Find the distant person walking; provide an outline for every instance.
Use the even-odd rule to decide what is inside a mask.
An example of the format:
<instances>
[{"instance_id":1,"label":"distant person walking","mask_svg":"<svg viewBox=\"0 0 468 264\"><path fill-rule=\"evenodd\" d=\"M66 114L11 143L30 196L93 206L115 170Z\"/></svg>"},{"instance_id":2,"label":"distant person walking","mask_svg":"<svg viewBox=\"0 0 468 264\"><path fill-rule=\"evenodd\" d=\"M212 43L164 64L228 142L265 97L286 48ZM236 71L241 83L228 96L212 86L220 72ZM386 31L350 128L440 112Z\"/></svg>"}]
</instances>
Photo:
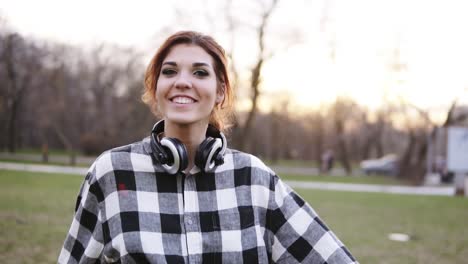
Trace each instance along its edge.
<instances>
[{"instance_id":1,"label":"distant person walking","mask_svg":"<svg viewBox=\"0 0 468 264\"><path fill-rule=\"evenodd\" d=\"M329 149L322 154L321 161L322 161L321 166L321 171L324 173L329 173L333 167L334 161L334 155L333 150Z\"/></svg>"},{"instance_id":2,"label":"distant person walking","mask_svg":"<svg viewBox=\"0 0 468 264\"><path fill-rule=\"evenodd\" d=\"M196 32L186 31L171 35L158 50L148 66L145 79L144 100L161 119L154 126L149 136L141 141L104 152L89 169L78 196L73 220L59 257L58 263L342 263L357 263L346 248L309 205L258 158L252 155L228 148L224 134L233 101L233 92L229 82L227 60L223 48L210 37Z\"/></svg>"}]
</instances>

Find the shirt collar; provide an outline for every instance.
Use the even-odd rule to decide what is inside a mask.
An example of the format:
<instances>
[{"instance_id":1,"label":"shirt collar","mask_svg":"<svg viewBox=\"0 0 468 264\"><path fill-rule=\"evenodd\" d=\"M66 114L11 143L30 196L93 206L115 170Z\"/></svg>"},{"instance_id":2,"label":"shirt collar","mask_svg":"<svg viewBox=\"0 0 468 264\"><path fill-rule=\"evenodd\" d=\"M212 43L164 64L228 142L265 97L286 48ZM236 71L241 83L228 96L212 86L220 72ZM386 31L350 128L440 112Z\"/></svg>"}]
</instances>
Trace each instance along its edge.
<instances>
[{"instance_id":1,"label":"shirt collar","mask_svg":"<svg viewBox=\"0 0 468 264\"><path fill-rule=\"evenodd\" d=\"M152 149L150 145L150 138L149 136L147 137L142 140L143 148L146 152L146 153L151 154L153 152Z\"/></svg>"}]
</instances>

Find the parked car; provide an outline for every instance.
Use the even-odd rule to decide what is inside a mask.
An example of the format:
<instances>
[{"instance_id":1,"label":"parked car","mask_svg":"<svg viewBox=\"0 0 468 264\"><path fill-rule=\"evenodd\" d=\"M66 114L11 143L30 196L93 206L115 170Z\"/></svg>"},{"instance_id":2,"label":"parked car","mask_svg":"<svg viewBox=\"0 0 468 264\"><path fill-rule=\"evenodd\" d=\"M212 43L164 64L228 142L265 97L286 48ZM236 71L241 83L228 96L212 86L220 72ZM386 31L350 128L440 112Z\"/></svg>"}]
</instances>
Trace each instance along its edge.
<instances>
[{"instance_id":1,"label":"parked car","mask_svg":"<svg viewBox=\"0 0 468 264\"><path fill-rule=\"evenodd\" d=\"M373 159L365 160L360 163L360 166L363 172L367 175L376 174L381 175L396 176L399 171L399 160L397 155L393 154L389 154L377 159Z\"/></svg>"}]
</instances>

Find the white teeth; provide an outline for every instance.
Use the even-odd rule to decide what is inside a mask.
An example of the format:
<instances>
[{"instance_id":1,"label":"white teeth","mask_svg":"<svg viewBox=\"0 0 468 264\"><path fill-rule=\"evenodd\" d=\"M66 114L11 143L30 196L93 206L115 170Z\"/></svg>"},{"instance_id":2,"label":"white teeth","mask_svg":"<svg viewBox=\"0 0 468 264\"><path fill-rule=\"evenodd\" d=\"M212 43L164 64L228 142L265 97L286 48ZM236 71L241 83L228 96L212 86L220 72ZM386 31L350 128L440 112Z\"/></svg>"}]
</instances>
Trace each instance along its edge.
<instances>
[{"instance_id":1,"label":"white teeth","mask_svg":"<svg viewBox=\"0 0 468 264\"><path fill-rule=\"evenodd\" d=\"M172 99L173 102L181 104L186 104L192 103L196 102L192 99L187 97L176 97Z\"/></svg>"}]
</instances>

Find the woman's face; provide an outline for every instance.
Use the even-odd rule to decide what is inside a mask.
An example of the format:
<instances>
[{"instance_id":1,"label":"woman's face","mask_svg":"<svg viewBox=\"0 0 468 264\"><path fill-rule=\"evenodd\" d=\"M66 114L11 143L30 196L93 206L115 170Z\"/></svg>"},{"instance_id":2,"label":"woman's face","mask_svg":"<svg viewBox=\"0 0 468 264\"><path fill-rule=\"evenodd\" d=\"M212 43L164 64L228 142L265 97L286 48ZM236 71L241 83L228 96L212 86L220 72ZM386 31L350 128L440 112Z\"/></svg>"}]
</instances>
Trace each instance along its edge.
<instances>
[{"instance_id":1,"label":"woman's face","mask_svg":"<svg viewBox=\"0 0 468 264\"><path fill-rule=\"evenodd\" d=\"M199 123L205 124L209 124L210 115L216 104L222 102L223 94L217 92L217 81L212 58L209 54L200 47L195 45L180 44L173 47L162 63L161 71L157 82L156 91L156 100L159 110L166 122L183 125L187 125Z\"/></svg>"}]
</instances>

